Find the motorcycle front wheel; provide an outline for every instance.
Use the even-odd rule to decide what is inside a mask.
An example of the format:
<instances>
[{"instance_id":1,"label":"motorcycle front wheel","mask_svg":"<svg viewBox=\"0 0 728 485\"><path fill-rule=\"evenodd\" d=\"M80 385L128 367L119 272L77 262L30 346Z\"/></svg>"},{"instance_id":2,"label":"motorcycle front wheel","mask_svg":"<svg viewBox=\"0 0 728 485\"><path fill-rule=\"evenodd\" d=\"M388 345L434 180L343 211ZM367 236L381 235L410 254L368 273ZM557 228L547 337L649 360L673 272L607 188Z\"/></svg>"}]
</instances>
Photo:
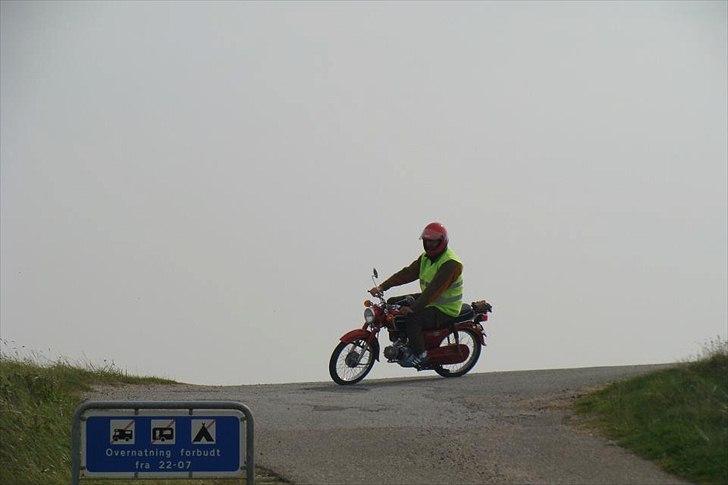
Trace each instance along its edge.
<instances>
[{"instance_id":1,"label":"motorcycle front wheel","mask_svg":"<svg viewBox=\"0 0 728 485\"><path fill-rule=\"evenodd\" d=\"M354 384L362 380L371 370L374 364L374 358L371 346L364 340L358 340L351 342L340 342L335 348L332 353L329 364L329 372L333 381L340 385L347 385Z\"/></svg>"},{"instance_id":2,"label":"motorcycle front wheel","mask_svg":"<svg viewBox=\"0 0 728 485\"><path fill-rule=\"evenodd\" d=\"M459 344L468 346L469 352L468 358L463 362L458 364L453 364L437 365L433 367L436 373L444 377L458 377L463 375L470 371L476 364L480 356L482 347L479 337L474 331L470 330L458 331ZM451 332L441 341L440 346L444 346L455 343L455 332Z\"/></svg>"}]
</instances>

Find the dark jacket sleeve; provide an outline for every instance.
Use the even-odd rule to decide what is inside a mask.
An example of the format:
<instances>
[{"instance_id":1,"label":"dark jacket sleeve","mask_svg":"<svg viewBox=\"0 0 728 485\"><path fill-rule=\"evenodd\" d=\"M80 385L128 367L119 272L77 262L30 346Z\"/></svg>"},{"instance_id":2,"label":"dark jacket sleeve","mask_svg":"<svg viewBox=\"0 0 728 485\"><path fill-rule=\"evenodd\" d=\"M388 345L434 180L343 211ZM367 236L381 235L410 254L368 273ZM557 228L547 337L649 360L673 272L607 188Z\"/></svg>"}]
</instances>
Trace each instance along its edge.
<instances>
[{"instance_id":1,"label":"dark jacket sleeve","mask_svg":"<svg viewBox=\"0 0 728 485\"><path fill-rule=\"evenodd\" d=\"M394 286L398 286L415 281L419 279L419 274L420 258L418 258L408 266L396 273L379 285L379 286L384 292Z\"/></svg>"},{"instance_id":2,"label":"dark jacket sleeve","mask_svg":"<svg viewBox=\"0 0 728 485\"><path fill-rule=\"evenodd\" d=\"M427 305L438 299L442 293L454 283L461 274L463 268L462 264L454 260L449 260L440 267L432 281L412 306L413 311L417 312L424 309Z\"/></svg>"}]
</instances>

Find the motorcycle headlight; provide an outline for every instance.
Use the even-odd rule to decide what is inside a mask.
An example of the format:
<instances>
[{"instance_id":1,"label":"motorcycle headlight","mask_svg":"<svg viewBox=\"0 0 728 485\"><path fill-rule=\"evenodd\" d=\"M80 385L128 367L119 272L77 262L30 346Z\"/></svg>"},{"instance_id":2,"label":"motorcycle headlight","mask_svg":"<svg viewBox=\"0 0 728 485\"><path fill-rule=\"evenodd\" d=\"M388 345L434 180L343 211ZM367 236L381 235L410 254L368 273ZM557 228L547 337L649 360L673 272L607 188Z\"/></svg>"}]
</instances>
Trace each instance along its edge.
<instances>
[{"instance_id":1,"label":"motorcycle headlight","mask_svg":"<svg viewBox=\"0 0 728 485\"><path fill-rule=\"evenodd\" d=\"M373 323L375 319L375 315L373 310L370 308L366 308L364 312L364 317L367 324Z\"/></svg>"}]
</instances>

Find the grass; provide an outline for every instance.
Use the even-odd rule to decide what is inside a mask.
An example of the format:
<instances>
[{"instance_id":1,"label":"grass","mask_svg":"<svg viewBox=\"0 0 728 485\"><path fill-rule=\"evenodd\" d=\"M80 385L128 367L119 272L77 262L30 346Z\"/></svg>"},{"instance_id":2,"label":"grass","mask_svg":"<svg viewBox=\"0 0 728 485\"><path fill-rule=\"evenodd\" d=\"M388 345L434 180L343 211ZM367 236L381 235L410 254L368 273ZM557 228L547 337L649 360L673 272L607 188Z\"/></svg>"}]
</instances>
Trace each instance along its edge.
<instances>
[{"instance_id":1,"label":"grass","mask_svg":"<svg viewBox=\"0 0 728 485\"><path fill-rule=\"evenodd\" d=\"M127 384L170 384L175 382L161 378L132 376L118 369L112 364L105 366L77 366L64 361L41 365L31 359L8 358L0 354L0 464L0 484L69 484L71 456L70 445L70 434L73 412L82 399L83 392L89 391L94 384L120 385ZM203 483L198 480L134 480L136 484L160 485L166 483L178 485ZM263 470L255 471L261 482L282 482ZM120 481L95 480L81 480L89 484L116 483ZM205 483L227 484L245 482L226 480L210 480Z\"/></svg>"},{"instance_id":2,"label":"grass","mask_svg":"<svg viewBox=\"0 0 728 485\"><path fill-rule=\"evenodd\" d=\"M576 403L577 412L587 417L587 422L624 447L643 457L654 461L666 471L694 482L709 484L728 484L728 343L719 340L710 344L699 360L628 380L612 384L603 389L580 398Z\"/></svg>"}]
</instances>

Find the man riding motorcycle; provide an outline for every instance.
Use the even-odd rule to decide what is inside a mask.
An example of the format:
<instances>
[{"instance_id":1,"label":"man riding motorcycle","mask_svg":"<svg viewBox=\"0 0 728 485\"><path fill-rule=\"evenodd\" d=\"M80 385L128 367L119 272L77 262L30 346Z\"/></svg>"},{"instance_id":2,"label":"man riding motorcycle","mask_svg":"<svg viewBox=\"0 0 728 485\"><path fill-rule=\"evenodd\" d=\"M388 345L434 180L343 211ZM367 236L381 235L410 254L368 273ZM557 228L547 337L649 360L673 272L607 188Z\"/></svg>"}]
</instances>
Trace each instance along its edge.
<instances>
[{"instance_id":1,"label":"man riding motorcycle","mask_svg":"<svg viewBox=\"0 0 728 485\"><path fill-rule=\"evenodd\" d=\"M459 258L448 246L449 239L446 228L438 222L432 222L425 227L420 237L423 242L424 253L409 265L393 275L379 285L372 288L369 293L375 296L382 293L392 287L406 284L419 279L421 293L410 295L416 299L409 307L403 306L400 311L406 316L405 325L410 347L412 351L401 364L406 367L415 367L419 370L429 368L422 330L444 327L458 316L462 307L463 284L462 274L463 266ZM389 303L404 300L406 296L391 298Z\"/></svg>"}]
</instances>

